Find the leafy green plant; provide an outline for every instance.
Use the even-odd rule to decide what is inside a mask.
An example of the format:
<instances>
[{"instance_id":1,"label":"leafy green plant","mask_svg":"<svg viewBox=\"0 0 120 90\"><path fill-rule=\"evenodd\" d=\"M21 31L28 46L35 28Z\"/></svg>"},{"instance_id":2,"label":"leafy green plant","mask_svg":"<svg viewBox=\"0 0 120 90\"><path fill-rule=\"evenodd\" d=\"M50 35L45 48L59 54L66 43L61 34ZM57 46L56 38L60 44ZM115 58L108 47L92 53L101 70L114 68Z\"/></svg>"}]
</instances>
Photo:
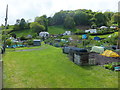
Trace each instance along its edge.
<instances>
[{"instance_id":1,"label":"leafy green plant","mask_svg":"<svg viewBox=\"0 0 120 90\"><path fill-rule=\"evenodd\" d=\"M33 40L27 40L28 45L33 45Z\"/></svg>"},{"instance_id":2,"label":"leafy green plant","mask_svg":"<svg viewBox=\"0 0 120 90\"><path fill-rule=\"evenodd\" d=\"M7 39L6 42L6 44L10 46L12 43L11 39Z\"/></svg>"}]
</instances>

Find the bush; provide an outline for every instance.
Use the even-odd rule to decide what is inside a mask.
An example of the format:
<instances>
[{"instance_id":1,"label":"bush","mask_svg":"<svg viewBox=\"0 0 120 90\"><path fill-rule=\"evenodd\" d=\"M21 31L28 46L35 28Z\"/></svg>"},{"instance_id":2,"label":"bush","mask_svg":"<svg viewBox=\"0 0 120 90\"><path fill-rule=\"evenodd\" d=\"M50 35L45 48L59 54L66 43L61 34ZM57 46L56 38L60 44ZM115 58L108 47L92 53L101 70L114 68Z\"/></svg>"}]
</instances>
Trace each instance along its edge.
<instances>
[{"instance_id":1,"label":"bush","mask_svg":"<svg viewBox=\"0 0 120 90\"><path fill-rule=\"evenodd\" d=\"M11 39L7 39L6 42L7 45L10 46L11 46L12 42Z\"/></svg>"},{"instance_id":2,"label":"bush","mask_svg":"<svg viewBox=\"0 0 120 90\"><path fill-rule=\"evenodd\" d=\"M71 36L66 35L61 37L63 38L61 39L67 39Z\"/></svg>"},{"instance_id":3,"label":"bush","mask_svg":"<svg viewBox=\"0 0 120 90\"><path fill-rule=\"evenodd\" d=\"M113 45L116 45L117 44L118 36L117 34L114 34L110 37L106 38L106 41Z\"/></svg>"},{"instance_id":4,"label":"bush","mask_svg":"<svg viewBox=\"0 0 120 90\"><path fill-rule=\"evenodd\" d=\"M85 33L85 31L78 29L74 32L77 33Z\"/></svg>"},{"instance_id":5,"label":"bush","mask_svg":"<svg viewBox=\"0 0 120 90\"><path fill-rule=\"evenodd\" d=\"M21 35L20 40L26 40L28 39L24 36L22 36Z\"/></svg>"},{"instance_id":6,"label":"bush","mask_svg":"<svg viewBox=\"0 0 120 90\"><path fill-rule=\"evenodd\" d=\"M114 67L120 65L120 62L112 62L112 63L104 65L105 68L110 70L114 70Z\"/></svg>"},{"instance_id":7,"label":"bush","mask_svg":"<svg viewBox=\"0 0 120 90\"><path fill-rule=\"evenodd\" d=\"M33 40L29 40L27 41L28 45L33 45Z\"/></svg>"}]
</instances>

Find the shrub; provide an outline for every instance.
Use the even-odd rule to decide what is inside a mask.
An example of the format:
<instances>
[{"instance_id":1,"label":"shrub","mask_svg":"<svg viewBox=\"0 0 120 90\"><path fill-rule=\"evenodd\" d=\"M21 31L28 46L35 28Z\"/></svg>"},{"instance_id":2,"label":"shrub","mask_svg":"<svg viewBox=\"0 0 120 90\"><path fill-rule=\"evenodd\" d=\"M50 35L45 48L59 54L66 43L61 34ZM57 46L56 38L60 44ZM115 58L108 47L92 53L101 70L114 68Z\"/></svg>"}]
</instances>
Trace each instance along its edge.
<instances>
[{"instance_id":1,"label":"shrub","mask_svg":"<svg viewBox=\"0 0 120 90\"><path fill-rule=\"evenodd\" d=\"M20 40L26 40L28 39L24 36L22 36L21 35Z\"/></svg>"},{"instance_id":2,"label":"shrub","mask_svg":"<svg viewBox=\"0 0 120 90\"><path fill-rule=\"evenodd\" d=\"M12 43L11 39L7 39L6 42L6 44L10 46Z\"/></svg>"},{"instance_id":3,"label":"shrub","mask_svg":"<svg viewBox=\"0 0 120 90\"><path fill-rule=\"evenodd\" d=\"M66 35L61 37L63 38L61 39L67 39L71 36Z\"/></svg>"},{"instance_id":4,"label":"shrub","mask_svg":"<svg viewBox=\"0 0 120 90\"><path fill-rule=\"evenodd\" d=\"M33 40L29 40L27 41L28 45L33 45Z\"/></svg>"},{"instance_id":5,"label":"shrub","mask_svg":"<svg viewBox=\"0 0 120 90\"><path fill-rule=\"evenodd\" d=\"M74 32L77 33L85 33L85 31L78 29Z\"/></svg>"}]
</instances>

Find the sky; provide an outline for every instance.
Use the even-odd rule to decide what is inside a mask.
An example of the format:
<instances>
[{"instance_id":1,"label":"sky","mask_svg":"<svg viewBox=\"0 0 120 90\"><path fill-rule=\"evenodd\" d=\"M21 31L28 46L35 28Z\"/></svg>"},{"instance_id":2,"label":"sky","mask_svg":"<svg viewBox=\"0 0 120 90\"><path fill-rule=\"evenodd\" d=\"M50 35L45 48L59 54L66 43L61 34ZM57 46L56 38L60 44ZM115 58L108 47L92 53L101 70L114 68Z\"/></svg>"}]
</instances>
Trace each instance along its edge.
<instances>
[{"instance_id":1,"label":"sky","mask_svg":"<svg viewBox=\"0 0 120 90\"><path fill-rule=\"evenodd\" d=\"M8 24L12 25L15 24L17 18L18 19L24 18L25 20L29 20L29 22L35 21L34 20L36 16L41 16L45 14L49 17L49 16L53 16L55 13L60 11L61 10L68 10L85 9L91 9L93 11L102 11L102 12L106 11L110 11L117 12L118 10L118 4L119 0L0 0L0 25L5 23L5 19L6 7L8 3Z\"/></svg>"}]
</instances>

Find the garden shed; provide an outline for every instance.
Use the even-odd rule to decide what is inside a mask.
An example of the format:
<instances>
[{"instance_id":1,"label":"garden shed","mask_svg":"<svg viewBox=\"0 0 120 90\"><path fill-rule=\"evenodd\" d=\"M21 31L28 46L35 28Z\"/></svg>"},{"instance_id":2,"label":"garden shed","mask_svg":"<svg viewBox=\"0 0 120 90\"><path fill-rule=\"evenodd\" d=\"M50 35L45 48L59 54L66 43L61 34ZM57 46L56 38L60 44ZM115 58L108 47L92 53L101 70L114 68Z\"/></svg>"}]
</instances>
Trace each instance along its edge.
<instances>
[{"instance_id":1,"label":"garden shed","mask_svg":"<svg viewBox=\"0 0 120 90\"><path fill-rule=\"evenodd\" d=\"M89 63L88 56L89 58L88 54L89 55L86 49L79 48L73 47L71 48L70 49L69 54L71 58L71 59L75 64L80 65L85 65Z\"/></svg>"},{"instance_id":2,"label":"garden shed","mask_svg":"<svg viewBox=\"0 0 120 90\"><path fill-rule=\"evenodd\" d=\"M33 45L36 46L40 46L41 44L41 40L33 40Z\"/></svg>"}]
</instances>

